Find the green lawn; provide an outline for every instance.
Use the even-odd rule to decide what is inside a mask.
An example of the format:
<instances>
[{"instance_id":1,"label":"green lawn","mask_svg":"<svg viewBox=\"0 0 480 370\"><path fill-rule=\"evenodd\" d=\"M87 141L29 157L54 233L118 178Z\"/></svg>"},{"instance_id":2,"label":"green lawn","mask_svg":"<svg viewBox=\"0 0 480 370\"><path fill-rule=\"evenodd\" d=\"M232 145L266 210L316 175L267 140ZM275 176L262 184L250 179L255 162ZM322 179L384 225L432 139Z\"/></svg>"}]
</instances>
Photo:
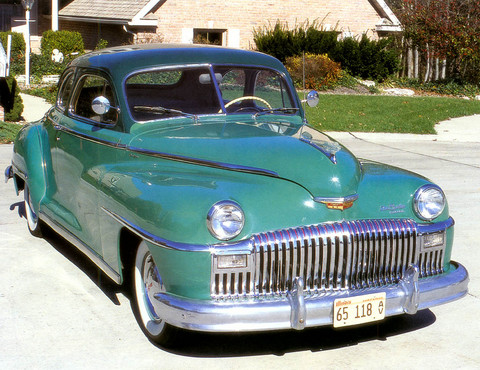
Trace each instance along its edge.
<instances>
[{"instance_id":1,"label":"green lawn","mask_svg":"<svg viewBox=\"0 0 480 370\"><path fill-rule=\"evenodd\" d=\"M9 143L13 142L19 130L21 129L22 125L0 121L0 144Z\"/></svg>"},{"instance_id":2,"label":"green lawn","mask_svg":"<svg viewBox=\"0 0 480 370\"><path fill-rule=\"evenodd\" d=\"M306 108L307 117L310 124L323 131L348 131L410 133L421 134L435 134L434 125L439 122L450 118L471 115L480 113L480 101L466 100L459 98L427 97L404 97L382 96L344 95L325 95L321 94L318 106L314 108Z\"/></svg>"}]
</instances>

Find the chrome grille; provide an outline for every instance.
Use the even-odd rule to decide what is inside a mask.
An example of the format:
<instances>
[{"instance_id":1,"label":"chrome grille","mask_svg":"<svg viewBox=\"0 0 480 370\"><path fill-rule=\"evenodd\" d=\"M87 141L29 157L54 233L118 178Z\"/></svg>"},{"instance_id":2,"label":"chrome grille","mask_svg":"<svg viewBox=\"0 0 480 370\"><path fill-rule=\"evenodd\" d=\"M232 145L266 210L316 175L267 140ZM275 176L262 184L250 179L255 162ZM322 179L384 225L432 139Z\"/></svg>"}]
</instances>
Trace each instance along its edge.
<instances>
[{"instance_id":1,"label":"chrome grille","mask_svg":"<svg viewBox=\"0 0 480 370\"><path fill-rule=\"evenodd\" d=\"M411 220L402 219L398 220L366 220L331 223L258 234L253 236L253 252L249 259L251 275L245 271L240 273L216 271L212 276L212 297L217 298L252 297L283 296L291 289L293 280L297 277L303 277L305 293L311 295L346 289L361 289L398 283L409 264L416 264L420 270L420 277L432 276L443 272L444 246L433 248L424 252L420 250L417 233L417 224Z\"/></svg>"}]
</instances>

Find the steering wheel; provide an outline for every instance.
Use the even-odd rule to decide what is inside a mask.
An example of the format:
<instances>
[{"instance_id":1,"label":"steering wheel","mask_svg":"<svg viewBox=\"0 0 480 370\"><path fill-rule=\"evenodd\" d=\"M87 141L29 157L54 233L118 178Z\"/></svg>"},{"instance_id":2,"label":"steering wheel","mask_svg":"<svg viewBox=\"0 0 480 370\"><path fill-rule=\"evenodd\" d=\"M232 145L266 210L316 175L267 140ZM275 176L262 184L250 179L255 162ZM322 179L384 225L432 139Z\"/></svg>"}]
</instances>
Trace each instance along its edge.
<instances>
[{"instance_id":1,"label":"steering wheel","mask_svg":"<svg viewBox=\"0 0 480 370\"><path fill-rule=\"evenodd\" d=\"M225 108L227 108L232 105L240 101L247 100L257 100L261 102L266 105L269 109L272 109L272 106L265 100L261 98L254 96L241 96L243 97L236 98L230 101L226 104L225 103ZM219 110L218 113L222 113L222 110Z\"/></svg>"}]
</instances>

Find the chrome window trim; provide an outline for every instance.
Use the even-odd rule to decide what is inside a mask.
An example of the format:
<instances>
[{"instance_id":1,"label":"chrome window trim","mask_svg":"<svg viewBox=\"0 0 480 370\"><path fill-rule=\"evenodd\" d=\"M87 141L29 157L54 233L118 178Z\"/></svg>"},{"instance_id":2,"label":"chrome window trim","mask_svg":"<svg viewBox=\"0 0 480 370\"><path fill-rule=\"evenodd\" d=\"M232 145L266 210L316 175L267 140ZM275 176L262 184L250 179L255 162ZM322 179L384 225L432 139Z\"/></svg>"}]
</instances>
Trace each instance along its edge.
<instances>
[{"instance_id":1,"label":"chrome window trim","mask_svg":"<svg viewBox=\"0 0 480 370\"><path fill-rule=\"evenodd\" d=\"M55 105L60 112L64 112L68 111L71 98L74 92L76 84L75 83L75 70L73 69L69 69L65 75L62 80L62 84L58 90L57 96L55 101ZM72 90L71 90L67 100L64 105L59 105L60 96L64 89L65 85L71 78L72 82Z\"/></svg>"},{"instance_id":2,"label":"chrome window trim","mask_svg":"<svg viewBox=\"0 0 480 370\"><path fill-rule=\"evenodd\" d=\"M113 128L117 126L120 120L120 115L121 111L119 106L119 102L114 85L106 76L98 72L98 70L92 69L93 70L88 69L78 77L75 83L70 96L68 107L68 109L62 111L67 114L73 118L80 120L90 125L99 127L108 128ZM117 111L117 121L111 124L99 122L79 115L74 112L73 102L78 100L81 88L80 86L82 81L89 76L97 77L103 79L111 86L112 92L114 96L116 101L116 105L112 108Z\"/></svg>"}]
</instances>

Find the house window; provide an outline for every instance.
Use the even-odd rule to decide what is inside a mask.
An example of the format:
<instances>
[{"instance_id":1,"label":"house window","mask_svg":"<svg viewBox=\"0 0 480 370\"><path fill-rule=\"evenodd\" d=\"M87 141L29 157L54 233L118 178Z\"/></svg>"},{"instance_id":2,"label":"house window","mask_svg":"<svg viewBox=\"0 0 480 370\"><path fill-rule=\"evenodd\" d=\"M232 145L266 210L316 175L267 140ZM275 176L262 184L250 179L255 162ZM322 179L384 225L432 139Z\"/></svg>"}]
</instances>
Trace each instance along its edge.
<instances>
[{"instance_id":1,"label":"house window","mask_svg":"<svg viewBox=\"0 0 480 370\"><path fill-rule=\"evenodd\" d=\"M224 45L225 44L224 40L224 36L226 31L225 29L194 29L193 38L193 43L198 44Z\"/></svg>"}]
</instances>

